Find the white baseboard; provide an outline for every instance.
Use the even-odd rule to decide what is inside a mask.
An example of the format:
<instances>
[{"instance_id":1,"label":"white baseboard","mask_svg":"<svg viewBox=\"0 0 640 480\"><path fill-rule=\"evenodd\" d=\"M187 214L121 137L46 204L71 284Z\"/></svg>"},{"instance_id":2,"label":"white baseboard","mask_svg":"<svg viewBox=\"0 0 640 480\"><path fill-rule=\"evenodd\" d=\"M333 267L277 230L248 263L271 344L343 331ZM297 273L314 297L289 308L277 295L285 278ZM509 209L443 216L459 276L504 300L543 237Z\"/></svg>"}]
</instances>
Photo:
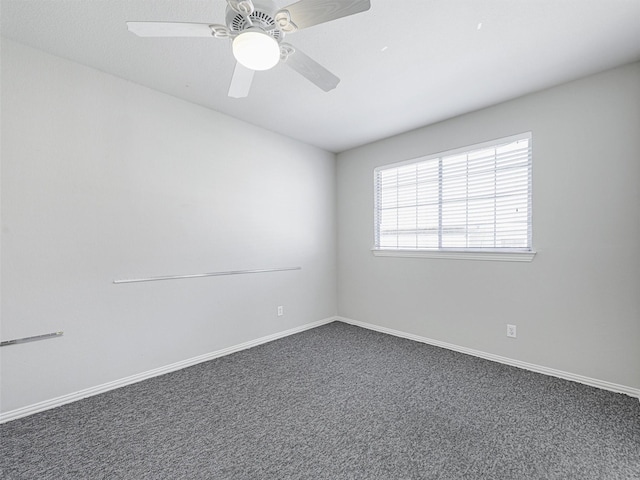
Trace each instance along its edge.
<instances>
[{"instance_id":1,"label":"white baseboard","mask_svg":"<svg viewBox=\"0 0 640 480\"><path fill-rule=\"evenodd\" d=\"M204 362L279 339L336 321L337 317L331 317L249 341L233 346L178 362L162 367L130 376L117 380L41 402L9 411L0 414L0 424L70 403L151 378L175 371Z\"/></svg>"},{"instance_id":2,"label":"white baseboard","mask_svg":"<svg viewBox=\"0 0 640 480\"><path fill-rule=\"evenodd\" d=\"M536 372L635 397L640 399L640 389L617 384L500 356L420 336L343 317L331 317L216 351L151 370L69 394L6 412L0 414L0 424L50 409L151 378L192 366L210 360L263 344L336 321L427 344Z\"/></svg>"},{"instance_id":3,"label":"white baseboard","mask_svg":"<svg viewBox=\"0 0 640 480\"><path fill-rule=\"evenodd\" d=\"M489 360L535 372L575 382L618 393L622 393L640 399L640 389L617 384L576 374L555 369L517 360L472 349L396 330L342 317L336 317L338 321L360 327L399 337L408 339Z\"/></svg>"}]
</instances>

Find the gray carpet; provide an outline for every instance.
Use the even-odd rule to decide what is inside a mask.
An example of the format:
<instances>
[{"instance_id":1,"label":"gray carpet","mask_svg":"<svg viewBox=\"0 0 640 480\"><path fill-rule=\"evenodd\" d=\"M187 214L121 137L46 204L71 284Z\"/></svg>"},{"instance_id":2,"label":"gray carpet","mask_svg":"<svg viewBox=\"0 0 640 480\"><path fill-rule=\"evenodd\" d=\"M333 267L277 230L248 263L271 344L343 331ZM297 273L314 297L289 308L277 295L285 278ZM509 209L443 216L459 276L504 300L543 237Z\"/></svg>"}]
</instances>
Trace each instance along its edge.
<instances>
[{"instance_id":1,"label":"gray carpet","mask_svg":"<svg viewBox=\"0 0 640 480\"><path fill-rule=\"evenodd\" d=\"M0 470L3 479L500 479L640 479L640 403L636 399L339 323L332 324L2 425L0 451Z\"/></svg>"}]
</instances>

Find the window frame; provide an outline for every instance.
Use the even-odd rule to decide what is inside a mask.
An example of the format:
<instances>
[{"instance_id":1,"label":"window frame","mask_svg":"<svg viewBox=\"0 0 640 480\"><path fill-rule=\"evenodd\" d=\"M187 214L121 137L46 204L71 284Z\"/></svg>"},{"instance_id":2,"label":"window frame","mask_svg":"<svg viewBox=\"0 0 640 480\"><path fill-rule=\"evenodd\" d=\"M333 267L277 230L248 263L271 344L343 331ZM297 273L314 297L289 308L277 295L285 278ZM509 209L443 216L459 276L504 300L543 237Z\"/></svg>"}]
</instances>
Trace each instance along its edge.
<instances>
[{"instance_id":1,"label":"window frame","mask_svg":"<svg viewBox=\"0 0 640 480\"><path fill-rule=\"evenodd\" d=\"M531 262L537 253L533 247L533 223L532 200L533 167L532 162L533 136L531 131L492 140L440 152L376 167L373 172L374 178L374 245L371 250L374 256L386 257L431 258L527 262ZM529 246L521 249L513 247L502 249L493 247L489 248L476 247L448 248L404 248L380 247L380 232L378 181L380 171L457 155L468 154L480 150L510 143L525 139L529 141L528 199L528 232ZM439 208L443 205L439 202Z\"/></svg>"}]
</instances>

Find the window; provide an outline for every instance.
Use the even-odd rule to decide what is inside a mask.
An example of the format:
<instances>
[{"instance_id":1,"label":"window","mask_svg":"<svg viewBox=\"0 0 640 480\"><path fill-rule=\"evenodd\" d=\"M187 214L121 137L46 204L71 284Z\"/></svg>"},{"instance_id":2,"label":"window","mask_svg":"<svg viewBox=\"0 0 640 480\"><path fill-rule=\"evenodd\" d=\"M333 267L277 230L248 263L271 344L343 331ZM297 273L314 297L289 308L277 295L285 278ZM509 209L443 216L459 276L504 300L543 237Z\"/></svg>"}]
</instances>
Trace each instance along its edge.
<instances>
[{"instance_id":1,"label":"window","mask_svg":"<svg viewBox=\"0 0 640 480\"><path fill-rule=\"evenodd\" d=\"M382 255L404 253L410 256L430 256L421 254L431 252L446 253L457 258L456 252L466 258L467 253L489 253L489 256L476 255L477 259L531 260L533 256L532 248L531 177L532 160L531 151L531 134L527 133L490 142L377 168L375 172L375 240L374 253ZM515 254L510 257L499 258L508 253Z\"/></svg>"}]
</instances>

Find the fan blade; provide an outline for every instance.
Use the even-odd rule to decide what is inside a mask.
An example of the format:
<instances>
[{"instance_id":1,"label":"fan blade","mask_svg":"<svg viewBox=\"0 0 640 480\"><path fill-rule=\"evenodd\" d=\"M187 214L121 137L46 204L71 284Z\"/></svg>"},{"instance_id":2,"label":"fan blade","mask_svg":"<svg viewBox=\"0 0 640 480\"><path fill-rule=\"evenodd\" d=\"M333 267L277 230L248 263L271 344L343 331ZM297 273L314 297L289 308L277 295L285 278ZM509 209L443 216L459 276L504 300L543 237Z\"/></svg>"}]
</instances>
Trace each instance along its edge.
<instances>
[{"instance_id":1,"label":"fan blade","mask_svg":"<svg viewBox=\"0 0 640 480\"><path fill-rule=\"evenodd\" d=\"M276 13L276 21L284 31L290 32L330 21L358 13L366 11L370 9L370 0L301 0L282 9ZM292 24L293 28L287 28L287 23Z\"/></svg>"},{"instance_id":2,"label":"fan blade","mask_svg":"<svg viewBox=\"0 0 640 480\"><path fill-rule=\"evenodd\" d=\"M324 91L327 92L335 88L341 80L314 60L299 50L294 48L293 51L286 59L284 63L297 72L306 78Z\"/></svg>"},{"instance_id":3,"label":"fan blade","mask_svg":"<svg viewBox=\"0 0 640 480\"><path fill-rule=\"evenodd\" d=\"M242 98L247 97L250 89L255 71L247 68L237 62L234 71L228 93L228 96L234 98Z\"/></svg>"},{"instance_id":4,"label":"fan blade","mask_svg":"<svg viewBox=\"0 0 640 480\"><path fill-rule=\"evenodd\" d=\"M210 24L196 23L164 22L126 22L129 31L141 37L211 37L213 34Z\"/></svg>"}]
</instances>

